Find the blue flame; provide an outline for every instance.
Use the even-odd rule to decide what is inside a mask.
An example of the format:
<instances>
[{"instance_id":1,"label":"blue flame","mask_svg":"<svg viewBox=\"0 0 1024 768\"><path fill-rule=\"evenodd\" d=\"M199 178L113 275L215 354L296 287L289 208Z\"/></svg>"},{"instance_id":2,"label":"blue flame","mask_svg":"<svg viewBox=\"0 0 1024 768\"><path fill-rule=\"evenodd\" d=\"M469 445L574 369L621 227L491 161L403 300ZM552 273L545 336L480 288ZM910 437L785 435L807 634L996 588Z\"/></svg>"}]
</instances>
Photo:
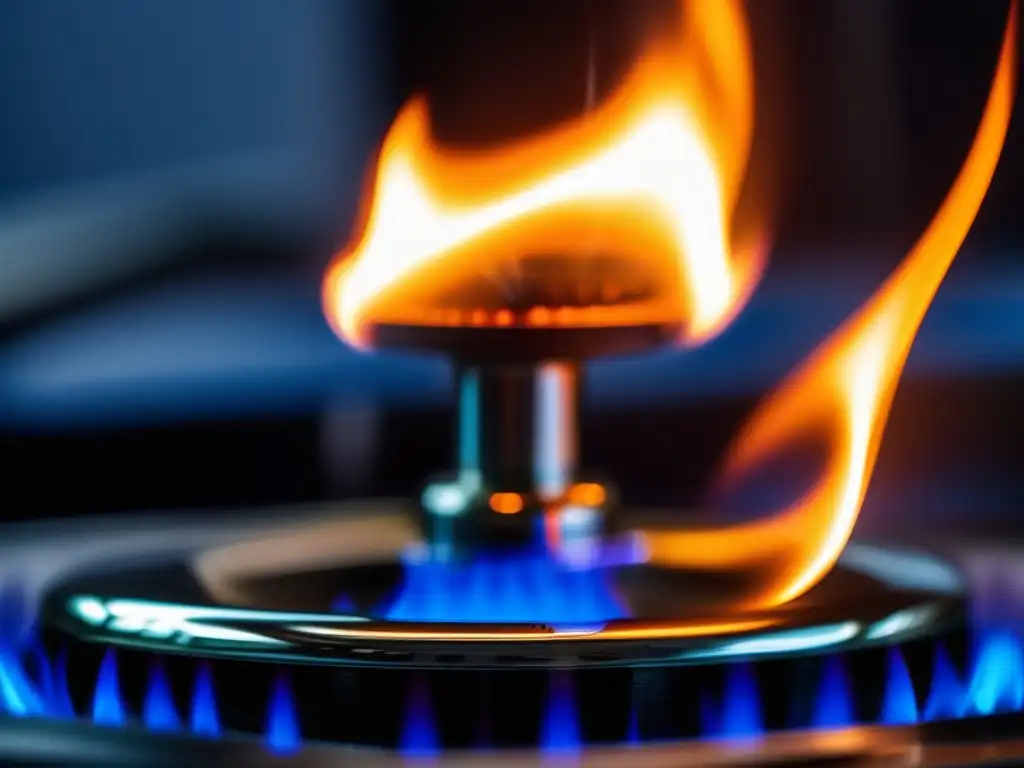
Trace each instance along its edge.
<instances>
[{"instance_id":1,"label":"blue flame","mask_svg":"<svg viewBox=\"0 0 1024 768\"><path fill-rule=\"evenodd\" d=\"M930 721L946 719L957 719L965 715L967 700L965 687L944 645L938 644L936 649L930 689L924 712L924 719Z\"/></svg>"},{"instance_id":2,"label":"blue flame","mask_svg":"<svg viewBox=\"0 0 1024 768\"><path fill-rule=\"evenodd\" d=\"M764 732L760 707L760 701L755 674L750 664L735 664L727 670L724 705L721 720L720 735L726 738L751 738L759 736Z\"/></svg>"},{"instance_id":3,"label":"blue flame","mask_svg":"<svg viewBox=\"0 0 1024 768\"><path fill-rule=\"evenodd\" d=\"M545 556L532 554L518 556L496 555L464 563L417 561L406 563L403 584L386 603L380 613L392 621L511 623L593 624L626 617L627 613L616 596L605 571L599 568L575 569L567 567ZM334 609L345 613L350 603L343 596L335 602Z\"/></svg>"},{"instance_id":4,"label":"blue flame","mask_svg":"<svg viewBox=\"0 0 1024 768\"><path fill-rule=\"evenodd\" d=\"M266 730L267 743L271 750L278 754L290 754L298 751L301 746L301 739L297 714L287 674L282 673L276 676L272 688Z\"/></svg>"},{"instance_id":5,"label":"blue flame","mask_svg":"<svg viewBox=\"0 0 1024 768\"><path fill-rule=\"evenodd\" d=\"M27 620L24 591L19 584L12 582L0 583L0 713L18 717L35 717L49 714L48 703L45 699L45 692L37 689L22 662L20 656Z\"/></svg>"},{"instance_id":6,"label":"blue flame","mask_svg":"<svg viewBox=\"0 0 1024 768\"><path fill-rule=\"evenodd\" d=\"M639 717L635 704L631 706L627 731L626 743L632 745L639 745L643 741L639 723Z\"/></svg>"},{"instance_id":7,"label":"blue flame","mask_svg":"<svg viewBox=\"0 0 1024 768\"><path fill-rule=\"evenodd\" d=\"M41 716L48 714L46 703L25 673L18 658L5 649L0 648L0 712L18 717Z\"/></svg>"},{"instance_id":8,"label":"blue flame","mask_svg":"<svg viewBox=\"0 0 1024 768\"><path fill-rule=\"evenodd\" d=\"M989 629L979 634L966 680L959 672L946 649L937 646L929 689L921 692L924 704L920 711L905 660L898 650L890 650L884 696L879 722L893 724L952 719L1024 709L1024 650L1019 636L1007 630ZM0 590L0 715L19 717L75 717L67 686L67 660L63 649L51 661L27 631L10 620L20 612L1 603L10 598L10 590ZM701 713L705 736L750 737L764 732L754 669L746 664L728 668L722 700L702 699ZM541 746L547 753L575 754L582 744L578 709L571 677L566 673L552 673L550 693L541 724ZM811 725L818 727L841 727L855 722L849 679L841 656L824 658L821 682ZM419 677L411 692L401 743L406 755L435 756L441 748L426 681ZM83 714L98 724L118 727L128 725L129 717L120 686L117 656L108 650L100 666L91 703ZM286 677L278 678L271 693L266 736L269 745L275 752L293 752L302 745L298 717ZM181 729L185 725L172 697L165 669L157 664L151 670L142 711L142 724L153 730ZM221 733L210 666L199 665L188 714L188 732L215 738ZM635 710L629 719L628 742L639 742L642 737Z\"/></svg>"},{"instance_id":9,"label":"blue flame","mask_svg":"<svg viewBox=\"0 0 1024 768\"><path fill-rule=\"evenodd\" d=\"M49 703L48 709L50 716L57 718L75 718L76 714L68 687L67 662L67 651L64 647L56 657L56 661L54 666L52 699Z\"/></svg>"},{"instance_id":10,"label":"blue flame","mask_svg":"<svg viewBox=\"0 0 1024 768\"><path fill-rule=\"evenodd\" d=\"M439 742L433 715L433 710L429 689L425 680L416 676L411 682L407 700L400 742L401 751L407 756L418 757L434 757L439 751Z\"/></svg>"},{"instance_id":11,"label":"blue flame","mask_svg":"<svg viewBox=\"0 0 1024 768\"><path fill-rule=\"evenodd\" d=\"M190 714L190 728L193 733L210 738L215 738L219 736L221 731L213 684L212 673L209 666L204 663L199 665L194 686Z\"/></svg>"},{"instance_id":12,"label":"blue flame","mask_svg":"<svg viewBox=\"0 0 1024 768\"><path fill-rule=\"evenodd\" d=\"M987 715L999 712L1020 710L1024 704L1024 659L1019 641L1008 632L998 631L981 639L974 663L968 694L969 707L977 714Z\"/></svg>"},{"instance_id":13,"label":"blue flame","mask_svg":"<svg viewBox=\"0 0 1024 768\"><path fill-rule=\"evenodd\" d=\"M39 688L45 699L50 700L55 698L57 682L48 656L38 641L32 640L27 643L27 650L23 657L22 662L30 678L37 680Z\"/></svg>"},{"instance_id":14,"label":"blue flame","mask_svg":"<svg viewBox=\"0 0 1024 768\"><path fill-rule=\"evenodd\" d=\"M143 720L147 728L154 730L177 730L180 726L180 720L171 693L165 670L163 665L158 659L151 667L150 678L143 707Z\"/></svg>"},{"instance_id":15,"label":"blue flame","mask_svg":"<svg viewBox=\"0 0 1024 768\"><path fill-rule=\"evenodd\" d=\"M912 724L918 722L918 709L916 697L912 681L903 656L898 648L890 648L888 655L888 666L884 700L880 720L883 724L898 725Z\"/></svg>"},{"instance_id":16,"label":"blue flame","mask_svg":"<svg viewBox=\"0 0 1024 768\"><path fill-rule=\"evenodd\" d=\"M92 707L92 719L95 724L105 726L122 726L126 724L127 718L121 695L118 677L117 660L116 653L112 649L107 651L102 660L95 688Z\"/></svg>"},{"instance_id":17,"label":"blue flame","mask_svg":"<svg viewBox=\"0 0 1024 768\"><path fill-rule=\"evenodd\" d=\"M575 753L581 745L581 739L574 686L570 674L563 672L555 672L550 676L549 692L546 709L543 716L541 735L541 749L547 754Z\"/></svg>"},{"instance_id":18,"label":"blue flame","mask_svg":"<svg viewBox=\"0 0 1024 768\"><path fill-rule=\"evenodd\" d=\"M823 729L847 727L854 723L853 708L848 677L843 657L833 656L824 660L820 686L812 724L816 728Z\"/></svg>"}]
</instances>

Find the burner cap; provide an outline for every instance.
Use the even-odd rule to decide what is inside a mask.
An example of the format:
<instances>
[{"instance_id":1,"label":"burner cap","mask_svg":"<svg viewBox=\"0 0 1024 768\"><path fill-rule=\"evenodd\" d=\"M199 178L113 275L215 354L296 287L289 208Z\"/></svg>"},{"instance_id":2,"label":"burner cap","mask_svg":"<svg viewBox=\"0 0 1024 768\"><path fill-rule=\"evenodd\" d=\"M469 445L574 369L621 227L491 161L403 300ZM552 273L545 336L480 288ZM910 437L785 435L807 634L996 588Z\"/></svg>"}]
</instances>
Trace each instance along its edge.
<instances>
[{"instance_id":1,"label":"burner cap","mask_svg":"<svg viewBox=\"0 0 1024 768\"><path fill-rule=\"evenodd\" d=\"M510 325L483 326L398 324L380 323L370 325L367 334L368 343L377 349L409 351L449 356L462 364L491 364L532 363L554 360L580 361L595 358L639 354L669 345L679 337L680 325L675 323L654 323L597 327L579 326L557 326L535 327L517 325L510 319Z\"/></svg>"},{"instance_id":2,"label":"burner cap","mask_svg":"<svg viewBox=\"0 0 1024 768\"><path fill-rule=\"evenodd\" d=\"M445 264L430 265L431 273L390 288L387 298L369 306L366 318L366 342L375 348L411 350L449 356L462 363L498 363L567 360L640 353L678 339L682 326L680 301L666 297L680 281L668 271L672 260L627 258L597 254L587 257L552 254L535 254L486 262L478 269L440 277Z\"/></svg>"}]
</instances>

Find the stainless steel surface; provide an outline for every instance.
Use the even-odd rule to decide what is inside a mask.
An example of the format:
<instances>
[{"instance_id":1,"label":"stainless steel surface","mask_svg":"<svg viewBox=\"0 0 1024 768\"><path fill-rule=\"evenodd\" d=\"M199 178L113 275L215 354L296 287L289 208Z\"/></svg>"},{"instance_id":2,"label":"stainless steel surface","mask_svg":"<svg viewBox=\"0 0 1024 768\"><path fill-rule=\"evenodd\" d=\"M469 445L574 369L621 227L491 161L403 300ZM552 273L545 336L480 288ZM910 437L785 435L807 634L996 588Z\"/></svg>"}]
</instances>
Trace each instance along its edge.
<instances>
[{"instance_id":1,"label":"stainless steel surface","mask_svg":"<svg viewBox=\"0 0 1024 768\"><path fill-rule=\"evenodd\" d=\"M457 368L458 415L457 420L457 452L451 477L431 484L423 495L426 535L441 553L494 543L528 542L537 537L539 518L546 512L550 502L563 499L577 478L579 401L579 369L575 364L550 362L541 364L473 365ZM520 505L509 510L494 504L496 498L503 498Z\"/></svg>"},{"instance_id":2,"label":"stainless steel surface","mask_svg":"<svg viewBox=\"0 0 1024 768\"><path fill-rule=\"evenodd\" d=\"M578 420L578 371L570 364L548 363L535 366L468 367L458 371L459 423L459 473L478 475L483 486L495 490L557 497L568 489L576 472Z\"/></svg>"},{"instance_id":3,"label":"stainless steel surface","mask_svg":"<svg viewBox=\"0 0 1024 768\"><path fill-rule=\"evenodd\" d=\"M698 574L655 568L630 559L603 565L601 576L618 597L626 612L582 623L533 614L533 622L419 613L395 621L380 605L380 595L394 594L407 572L397 565L416 551L416 530L402 505L366 501L323 508L322 513L284 507L277 513L284 524L273 532L240 524L227 546L187 544L174 542L142 563L122 554L55 582L42 610L44 622L73 636L105 644L206 657L277 659L315 664L450 669L452 654L458 654L463 669L616 667L640 665L719 665L729 660L845 651L860 647L898 643L963 624L963 585L953 566L923 550L852 543L837 566L812 592L780 609L735 613L723 610L714 597L722 587ZM471 600L474 584L446 593L449 600ZM351 601L343 613L331 608L340 595ZM187 535L192 531L180 523L175 529Z\"/></svg>"}]
</instances>

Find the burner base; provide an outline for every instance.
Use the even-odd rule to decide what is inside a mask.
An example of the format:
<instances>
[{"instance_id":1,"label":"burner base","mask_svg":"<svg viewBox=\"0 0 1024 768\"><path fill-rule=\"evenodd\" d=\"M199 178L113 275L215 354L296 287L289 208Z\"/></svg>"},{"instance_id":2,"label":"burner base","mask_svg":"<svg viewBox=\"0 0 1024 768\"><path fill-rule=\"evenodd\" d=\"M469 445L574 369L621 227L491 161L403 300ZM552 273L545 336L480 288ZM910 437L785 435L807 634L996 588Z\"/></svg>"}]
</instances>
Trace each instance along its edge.
<instances>
[{"instance_id":1,"label":"burner base","mask_svg":"<svg viewBox=\"0 0 1024 768\"><path fill-rule=\"evenodd\" d=\"M391 570L417 541L413 513L394 502L333 507L326 518L286 509L288 523L274 527L266 519L217 532L210 522L176 520L161 530L163 555L124 540L133 556L108 558L105 565L58 576L43 600L40 632L31 634L20 672L53 716L90 719L98 725L172 730L204 736L262 735L276 753L314 742L358 744L432 755L460 749L565 751L615 743L759 736L800 729L964 716L970 696L931 684L973 668L966 624L951 626L963 612L954 572L934 559L893 548L852 545L843 565L801 602L777 613L775 630L646 638L624 634L654 620L635 597L678 611L674 624L715 616L706 600L671 600L644 564L610 566L632 612L581 633L514 622L484 627L484 637L465 637L478 625L462 622L398 622L365 615L393 605L385 588L378 604L367 581L350 592L356 610L319 612L338 599L337 586L370 569ZM377 629L371 637L327 637L323 631ZM1005 642L997 637L992 664L1007 661Z\"/></svg>"},{"instance_id":2,"label":"burner base","mask_svg":"<svg viewBox=\"0 0 1024 768\"><path fill-rule=\"evenodd\" d=\"M963 618L963 601L955 571L930 555L862 544L851 545L831 574L804 597L779 609L738 613L722 608L733 586L726 580L648 566L629 549L605 542L588 562L554 562L536 555L454 564L432 563L416 536L415 514L396 502L355 505L326 520L296 522L268 535L194 553L118 563L68 577L51 591L44 604L43 622L84 641L196 657L249 658L291 664L481 669L719 664L729 659L841 651L870 645L902 643L940 631Z\"/></svg>"}]
</instances>

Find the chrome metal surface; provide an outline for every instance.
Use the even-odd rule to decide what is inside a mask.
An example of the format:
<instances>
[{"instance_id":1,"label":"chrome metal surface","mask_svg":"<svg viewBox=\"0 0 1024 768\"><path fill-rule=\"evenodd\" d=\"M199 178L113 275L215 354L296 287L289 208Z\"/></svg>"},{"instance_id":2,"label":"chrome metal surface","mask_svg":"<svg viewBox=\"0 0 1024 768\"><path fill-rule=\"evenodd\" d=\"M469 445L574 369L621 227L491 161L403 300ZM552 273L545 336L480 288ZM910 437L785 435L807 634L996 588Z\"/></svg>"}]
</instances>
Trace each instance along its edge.
<instances>
[{"instance_id":1,"label":"chrome metal surface","mask_svg":"<svg viewBox=\"0 0 1024 768\"><path fill-rule=\"evenodd\" d=\"M537 524L552 502L563 499L577 478L578 438L579 368L573 363L552 363L458 367L457 451L452 476L429 484L422 496L425 535L440 551L470 551L474 547L519 545L533 541L542 528ZM491 504L493 497L514 501L517 506L506 509Z\"/></svg>"},{"instance_id":2,"label":"chrome metal surface","mask_svg":"<svg viewBox=\"0 0 1024 768\"><path fill-rule=\"evenodd\" d=\"M558 622L546 617L508 621L473 616L454 618L405 614L398 618L372 608L368 592L378 600L403 582L400 564L416 543L415 528L400 506L381 504L334 507L327 516L313 514L303 519L296 510L281 510L281 519L289 522L270 532L241 525L226 545L171 547L151 553L144 562L125 553L83 567L48 586L43 621L77 637L106 644L202 656L274 658L310 663L430 668L450 665L454 653L467 669L514 665L548 667L719 664L725 660L814 653L901 642L938 631L963 620L962 585L955 570L941 559L920 550L851 544L838 566L816 589L783 609L736 614L715 609L715 585L688 573L650 568L641 561L625 560L597 571L626 607L625 615ZM343 593L351 600L349 609L337 610L332 600ZM451 602L466 598L456 592L442 596ZM187 526L177 526L186 541L190 532Z\"/></svg>"}]
</instances>

